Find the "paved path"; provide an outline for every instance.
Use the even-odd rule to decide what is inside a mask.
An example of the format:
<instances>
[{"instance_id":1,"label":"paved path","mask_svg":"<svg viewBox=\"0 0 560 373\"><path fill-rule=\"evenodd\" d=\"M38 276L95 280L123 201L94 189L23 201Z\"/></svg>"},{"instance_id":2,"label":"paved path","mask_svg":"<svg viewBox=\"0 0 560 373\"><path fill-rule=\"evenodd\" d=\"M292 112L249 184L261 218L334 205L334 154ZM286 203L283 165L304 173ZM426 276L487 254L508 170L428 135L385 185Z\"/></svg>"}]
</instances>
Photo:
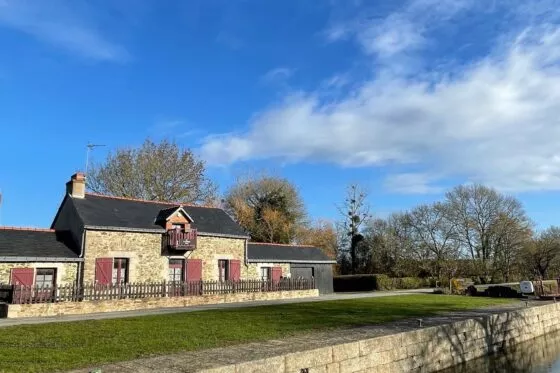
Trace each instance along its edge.
<instances>
[{"instance_id":1,"label":"paved path","mask_svg":"<svg viewBox=\"0 0 560 373\"><path fill-rule=\"evenodd\" d=\"M203 350L141 359L76 370L67 373L88 373L96 371L97 367L103 373L193 373L204 369L208 369L276 356L318 348L325 346L352 342L390 334L414 330L419 328L418 319L406 319L388 323L348 329L344 329L302 334L297 336L281 339L258 342L228 347ZM423 327L435 326L473 318L478 318L492 314L504 312L525 307L525 302L516 302L509 305L466 311L448 313L438 316L422 318ZM542 305L546 302L537 302L530 305Z\"/></svg>"},{"instance_id":2,"label":"paved path","mask_svg":"<svg viewBox=\"0 0 560 373\"><path fill-rule=\"evenodd\" d=\"M431 293L433 289L416 289L414 290L388 291L378 292L344 293L338 293L308 298L287 299L264 301L245 302L221 304L187 307L163 308L144 310L114 312L96 313L84 315L73 315L37 318L5 319L0 319L0 328L10 326L30 324L40 324L58 322L65 322L89 320L109 319L151 315L190 312L208 310L236 308L255 306L312 302L363 298L395 296L408 294Z\"/></svg>"}]
</instances>

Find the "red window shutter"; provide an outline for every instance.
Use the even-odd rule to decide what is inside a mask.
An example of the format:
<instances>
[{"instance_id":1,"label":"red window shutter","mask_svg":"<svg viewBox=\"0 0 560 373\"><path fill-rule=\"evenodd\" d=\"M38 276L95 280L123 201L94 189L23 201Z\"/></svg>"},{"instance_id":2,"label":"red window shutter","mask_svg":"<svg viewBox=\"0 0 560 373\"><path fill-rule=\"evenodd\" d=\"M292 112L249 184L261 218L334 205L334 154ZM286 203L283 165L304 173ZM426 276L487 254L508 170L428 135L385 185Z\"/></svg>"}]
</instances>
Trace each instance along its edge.
<instances>
[{"instance_id":1,"label":"red window shutter","mask_svg":"<svg viewBox=\"0 0 560 373\"><path fill-rule=\"evenodd\" d=\"M113 258L97 258L95 266L95 281L97 284L104 285L111 284L112 280Z\"/></svg>"},{"instance_id":2,"label":"red window shutter","mask_svg":"<svg viewBox=\"0 0 560 373\"><path fill-rule=\"evenodd\" d=\"M13 268L11 271L11 284L14 285L33 286L34 282L34 268Z\"/></svg>"},{"instance_id":3,"label":"red window shutter","mask_svg":"<svg viewBox=\"0 0 560 373\"><path fill-rule=\"evenodd\" d=\"M186 260L186 280L189 281L200 281L202 278L202 260L200 259L190 259Z\"/></svg>"},{"instance_id":4,"label":"red window shutter","mask_svg":"<svg viewBox=\"0 0 560 373\"><path fill-rule=\"evenodd\" d=\"M241 261L239 260L230 260L229 263L230 263L229 274L229 280L234 281L239 281L240 279Z\"/></svg>"},{"instance_id":5,"label":"red window shutter","mask_svg":"<svg viewBox=\"0 0 560 373\"><path fill-rule=\"evenodd\" d=\"M272 281L274 282L276 282L280 281L282 274L282 268L280 267L273 267L271 270L272 274L271 272Z\"/></svg>"}]
</instances>

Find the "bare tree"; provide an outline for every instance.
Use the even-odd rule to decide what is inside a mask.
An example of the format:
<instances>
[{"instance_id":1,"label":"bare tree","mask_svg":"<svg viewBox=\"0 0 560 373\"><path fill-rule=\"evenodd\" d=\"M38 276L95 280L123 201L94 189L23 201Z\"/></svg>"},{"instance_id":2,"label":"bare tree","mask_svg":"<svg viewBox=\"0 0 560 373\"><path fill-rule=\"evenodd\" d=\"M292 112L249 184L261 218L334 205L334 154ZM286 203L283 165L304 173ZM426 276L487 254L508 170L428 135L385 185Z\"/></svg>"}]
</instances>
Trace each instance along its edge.
<instances>
[{"instance_id":1,"label":"bare tree","mask_svg":"<svg viewBox=\"0 0 560 373\"><path fill-rule=\"evenodd\" d=\"M462 247L477 266L481 281L486 281L490 278L496 254L500 248L498 237L503 236L505 229L513 231L526 228L528 220L520 202L515 198L503 195L491 188L480 185L466 185L456 187L446 194L446 201L449 211L449 218L453 223L456 230L456 236ZM499 224L500 219L506 219L517 222L519 224Z\"/></svg>"},{"instance_id":2,"label":"bare tree","mask_svg":"<svg viewBox=\"0 0 560 373\"><path fill-rule=\"evenodd\" d=\"M94 192L115 196L186 203L204 203L214 201L216 197L216 187L206 176L204 162L196 157L191 150L180 148L175 142L164 140L159 143L155 143L148 139L138 148L120 148L109 154L104 163L93 165L87 177L87 187Z\"/></svg>"},{"instance_id":3,"label":"bare tree","mask_svg":"<svg viewBox=\"0 0 560 373\"><path fill-rule=\"evenodd\" d=\"M449 215L448 206L439 202L429 205L420 205L407 214L407 222L411 229L412 244L412 250L420 264L425 265L425 269L433 276L442 277L442 272L445 261L454 260L459 257L459 245L456 236L456 227L454 222L449 219Z\"/></svg>"},{"instance_id":4,"label":"bare tree","mask_svg":"<svg viewBox=\"0 0 560 373\"><path fill-rule=\"evenodd\" d=\"M304 204L295 186L285 179L271 176L249 176L236 182L227 193L225 199L225 207L250 234L253 240L257 241L275 243L291 243L296 239L298 227L306 224L306 214Z\"/></svg>"},{"instance_id":5,"label":"bare tree","mask_svg":"<svg viewBox=\"0 0 560 373\"><path fill-rule=\"evenodd\" d=\"M560 227L555 227L553 226L537 235L534 239L525 246L523 258L529 264L535 275L536 275L542 279L546 279L546 277L552 264L560 259Z\"/></svg>"},{"instance_id":6,"label":"bare tree","mask_svg":"<svg viewBox=\"0 0 560 373\"><path fill-rule=\"evenodd\" d=\"M349 246L351 270L355 274L358 266L356 253L357 247L363 239L363 235L360 233L360 229L364 222L370 218L369 207L366 201L367 197L367 192L359 184L351 184L347 189L346 196L344 202L338 209L343 218L341 225L342 231L345 236L349 238Z\"/></svg>"}]
</instances>

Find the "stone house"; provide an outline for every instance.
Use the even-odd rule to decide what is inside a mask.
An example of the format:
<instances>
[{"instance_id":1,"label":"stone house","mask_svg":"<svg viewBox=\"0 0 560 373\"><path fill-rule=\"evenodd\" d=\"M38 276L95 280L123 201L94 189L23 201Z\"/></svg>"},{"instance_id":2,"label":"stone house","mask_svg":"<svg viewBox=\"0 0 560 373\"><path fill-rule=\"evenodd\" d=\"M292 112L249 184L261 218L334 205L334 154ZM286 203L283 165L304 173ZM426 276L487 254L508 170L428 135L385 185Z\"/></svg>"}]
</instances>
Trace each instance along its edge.
<instances>
[{"instance_id":1,"label":"stone house","mask_svg":"<svg viewBox=\"0 0 560 373\"><path fill-rule=\"evenodd\" d=\"M29 230L13 228L0 228L0 283L36 285L79 283L109 284L113 283L179 281L232 281L246 279L268 279L277 280L282 277L315 278L322 292L332 292L332 266L335 262L329 258L318 248L298 246L251 243L246 232L223 209L162 202L157 202L90 194L85 192L85 175L77 172L67 184L65 196L49 230Z\"/></svg>"}]
</instances>

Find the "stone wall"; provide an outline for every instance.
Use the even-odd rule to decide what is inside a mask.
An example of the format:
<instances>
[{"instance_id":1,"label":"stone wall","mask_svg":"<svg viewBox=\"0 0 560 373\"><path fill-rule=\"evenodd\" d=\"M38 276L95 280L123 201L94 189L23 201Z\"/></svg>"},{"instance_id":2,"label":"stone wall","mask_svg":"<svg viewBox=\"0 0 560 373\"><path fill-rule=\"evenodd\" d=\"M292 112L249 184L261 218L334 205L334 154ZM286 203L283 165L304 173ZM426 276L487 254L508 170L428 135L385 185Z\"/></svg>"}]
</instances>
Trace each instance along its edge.
<instances>
[{"instance_id":1,"label":"stone wall","mask_svg":"<svg viewBox=\"0 0 560 373\"><path fill-rule=\"evenodd\" d=\"M56 281L58 285L74 284L77 276L77 263L63 262L16 262L12 263L0 263L0 284L10 284L11 270L13 268L56 268Z\"/></svg>"},{"instance_id":2,"label":"stone wall","mask_svg":"<svg viewBox=\"0 0 560 373\"><path fill-rule=\"evenodd\" d=\"M84 255L84 275L83 279L84 283L93 283L95 279L95 262L96 258L129 258L129 282L139 282L160 281L167 280L168 274L168 259L162 255L162 234L152 233L97 231L87 230L85 239L86 243Z\"/></svg>"},{"instance_id":3,"label":"stone wall","mask_svg":"<svg viewBox=\"0 0 560 373\"><path fill-rule=\"evenodd\" d=\"M290 273L290 263L249 263L247 267L247 273L248 279L261 279L261 267L282 267L282 276L285 277Z\"/></svg>"},{"instance_id":4,"label":"stone wall","mask_svg":"<svg viewBox=\"0 0 560 373\"><path fill-rule=\"evenodd\" d=\"M419 329L414 331L390 335L348 343L335 345L258 360L197 371L201 373L254 373L259 372L292 373L359 373L372 372L377 373L434 372L489 354L512 348L517 344L550 333L560 331L560 302L547 305L472 319L441 326Z\"/></svg>"},{"instance_id":5,"label":"stone wall","mask_svg":"<svg viewBox=\"0 0 560 373\"><path fill-rule=\"evenodd\" d=\"M186 255L190 258L195 259L201 259L203 263L202 270L202 276L204 281L214 281L219 279L218 264L218 260L223 259L236 259L241 261L241 271L240 275L241 279L253 278L248 275L248 267L244 264L245 256L245 239L237 238L227 238L204 236L198 236L197 241L197 249Z\"/></svg>"},{"instance_id":6,"label":"stone wall","mask_svg":"<svg viewBox=\"0 0 560 373\"><path fill-rule=\"evenodd\" d=\"M92 301L14 305L8 305L7 318L30 317L40 317L83 314L104 312L125 311L144 309L176 307L185 307L201 305L269 300L313 297L318 296L318 290L297 290L293 291L287 291L256 293L242 293L219 295L210 295L187 297L156 298Z\"/></svg>"},{"instance_id":7,"label":"stone wall","mask_svg":"<svg viewBox=\"0 0 560 373\"><path fill-rule=\"evenodd\" d=\"M245 239L202 236L197 237L197 249L191 252L187 252L184 256L178 255L167 256L162 249L162 234L152 233L97 231L86 231L86 242L84 272L84 282L89 283L95 281L95 259L104 257L113 258L129 258L129 282L143 282L168 280L168 264L169 258L183 258L202 259L203 263L202 274L203 280L218 280L218 259L236 259L241 261L241 279L256 278L256 269L250 272L244 263L245 255Z\"/></svg>"}]
</instances>

